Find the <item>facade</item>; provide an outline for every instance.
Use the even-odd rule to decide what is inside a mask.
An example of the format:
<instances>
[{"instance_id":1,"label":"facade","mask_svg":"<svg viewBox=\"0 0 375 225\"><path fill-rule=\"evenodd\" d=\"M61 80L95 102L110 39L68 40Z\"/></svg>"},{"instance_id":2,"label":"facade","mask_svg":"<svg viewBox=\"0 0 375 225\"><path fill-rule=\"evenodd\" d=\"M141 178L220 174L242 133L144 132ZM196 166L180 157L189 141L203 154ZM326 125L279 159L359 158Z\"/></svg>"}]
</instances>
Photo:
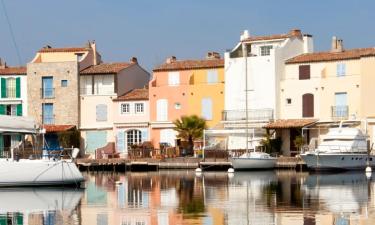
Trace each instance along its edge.
<instances>
[{"instance_id":1,"label":"facade","mask_svg":"<svg viewBox=\"0 0 375 225\"><path fill-rule=\"evenodd\" d=\"M140 89L135 89L117 98L113 99L113 131L116 137L116 148L117 152L121 153L121 156L126 157L128 154L128 149L133 145L140 144L147 141L150 141L150 137L149 122L150 118L149 97L149 92L148 88L142 88Z\"/></svg>"},{"instance_id":2,"label":"facade","mask_svg":"<svg viewBox=\"0 0 375 225\"><path fill-rule=\"evenodd\" d=\"M219 130L206 130L208 136L206 145L212 146L217 145L219 141L226 143L221 143L221 148L232 149L245 149L246 147L253 148L264 135L263 125L280 116L277 110L280 103L278 96L280 88L278 84L284 72L284 61L299 54L313 52L313 47L312 36L307 34L302 34L300 30L295 29L285 34L280 34L265 36L252 36L246 31L241 35L240 42L230 51L225 53L225 104L222 121L223 127ZM245 136L249 136L248 140Z\"/></svg>"},{"instance_id":3,"label":"facade","mask_svg":"<svg viewBox=\"0 0 375 225\"><path fill-rule=\"evenodd\" d=\"M206 119L209 127L213 127L220 122L222 111L224 107L224 62L218 53L210 52L205 60L178 60L174 57L169 58L165 63L157 67L153 71L153 78L150 82L149 87L150 114L151 134L151 140L155 148L159 148L160 143L170 146L176 146L176 137L177 133L173 130L173 121L184 115L197 115Z\"/></svg>"},{"instance_id":4,"label":"facade","mask_svg":"<svg viewBox=\"0 0 375 225\"><path fill-rule=\"evenodd\" d=\"M0 61L0 115L19 116L27 116L27 86L26 67L9 67L4 63ZM4 152L15 146L19 141L21 137L20 135L6 135L0 134L0 157L4 157Z\"/></svg>"},{"instance_id":5,"label":"facade","mask_svg":"<svg viewBox=\"0 0 375 225\"><path fill-rule=\"evenodd\" d=\"M88 67L80 72L80 115L81 147L86 153L93 154L97 148L103 147L109 143L116 143L116 133L113 132L114 122L120 123L129 121L119 119L115 108L113 100L127 93L135 88L141 88L148 84L150 74L138 65L136 58L132 58L131 62L127 63L104 63ZM121 148L122 153L125 148Z\"/></svg>"},{"instance_id":6,"label":"facade","mask_svg":"<svg viewBox=\"0 0 375 225\"><path fill-rule=\"evenodd\" d=\"M375 107L370 102L368 96L375 96L375 91L373 87L375 77L371 75L375 69L375 48L369 48L343 50L342 41L334 37L332 40L332 48L330 51L305 54L297 56L286 61L285 74L281 79L279 100L281 104L279 106L280 118L284 121L275 121L281 125L294 120L306 121L298 126L294 126L292 122L287 126L276 126L276 124L270 124L268 128L278 129L278 135L283 139L282 151L287 155L294 151L298 153L299 150L294 146L293 141L296 136L302 135L301 128L314 122L316 127L322 127L319 129L308 129L303 134L305 138L305 143L309 144L311 139L316 138L320 135L326 132L328 127L342 120L351 120L353 124L360 125L364 128L365 120L371 125L366 128L372 140L374 140L373 118L375 115Z\"/></svg>"}]
</instances>

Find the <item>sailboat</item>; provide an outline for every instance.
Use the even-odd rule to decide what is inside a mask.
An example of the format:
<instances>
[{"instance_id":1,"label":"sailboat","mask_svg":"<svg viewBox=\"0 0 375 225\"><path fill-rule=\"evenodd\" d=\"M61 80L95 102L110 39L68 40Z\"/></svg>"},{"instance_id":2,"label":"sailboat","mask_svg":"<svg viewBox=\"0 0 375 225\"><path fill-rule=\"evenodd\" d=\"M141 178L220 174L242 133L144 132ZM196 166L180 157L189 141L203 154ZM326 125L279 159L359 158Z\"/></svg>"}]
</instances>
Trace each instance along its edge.
<instances>
[{"instance_id":1,"label":"sailboat","mask_svg":"<svg viewBox=\"0 0 375 225\"><path fill-rule=\"evenodd\" d=\"M275 167L277 158L271 157L268 153L262 152L256 152L255 146L253 146L253 151L249 152L249 126L248 121L249 123L248 108L248 85L247 62L247 51L247 47L245 43L242 43L242 48L244 60L245 68L245 88L246 122L246 152L238 157L231 157L230 160L234 169L237 170L263 169L271 169ZM252 144L254 140L254 130L253 133Z\"/></svg>"},{"instance_id":2,"label":"sailboat","mask_svg":"<svg viewBox=\"0 0 375 225\"><path fill-rule=\"evenodd\" d=\"M34 137L30 139L36 140L36 137L39 132L35 123L32 119L26 117L16 116L6 116L0 115L0 135L11 135L17 134L21 136L21 140L18 145L10 147L9 151L4 152L4 147L0 145L0 156L3 158L0 158L0 187L21 186L40 186L63 185L74 185L78 186L84 179L81 173L73 160L78 156L79 149L73 149L71 159L66 160L62 159L58 156L53 156L45 155L39 156L36 154L31 154L29 158L25 159L21 158L26 140L26 135ZM34 148L32 152L36 152Z\"/></svg>"}]
</instances>

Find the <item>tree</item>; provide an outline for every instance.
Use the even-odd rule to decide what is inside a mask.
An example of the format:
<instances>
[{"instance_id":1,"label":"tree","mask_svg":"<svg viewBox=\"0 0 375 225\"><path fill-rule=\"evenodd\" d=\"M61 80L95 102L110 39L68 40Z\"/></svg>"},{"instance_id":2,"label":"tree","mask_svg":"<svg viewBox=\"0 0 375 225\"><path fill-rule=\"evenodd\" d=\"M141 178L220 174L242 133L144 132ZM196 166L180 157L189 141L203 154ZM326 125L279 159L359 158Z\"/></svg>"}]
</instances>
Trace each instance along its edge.
<instances>
[{"instance_id":1,"label":"tree","mask_svg":"<svg viewBox=\"0 0 375 225\"><path fill-rule=\"evenodd\" d=\"M183 116L179 119L178 119L173 122L175 126L174 131L175 129L178 133L178 137L186 141L188 141L188 150L187 154L192 155L193 153L194 140L198 139L203 137L203 132L205 128L206 130L206 121L202 118L195 115L190 115L192 116Z\"/></svg>"}]
</instances>

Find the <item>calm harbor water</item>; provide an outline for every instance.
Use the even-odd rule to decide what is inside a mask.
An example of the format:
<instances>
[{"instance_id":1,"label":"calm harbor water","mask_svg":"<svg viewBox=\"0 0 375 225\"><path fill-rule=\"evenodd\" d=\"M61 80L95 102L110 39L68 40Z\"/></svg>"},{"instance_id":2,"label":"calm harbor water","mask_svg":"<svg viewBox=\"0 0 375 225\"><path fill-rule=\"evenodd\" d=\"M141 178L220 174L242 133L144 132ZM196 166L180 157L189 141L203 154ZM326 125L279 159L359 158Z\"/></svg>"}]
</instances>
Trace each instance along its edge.
<instances>
[{"instance_id":1,"label":"calm harbor water","mask_svg":"<svg viewBox=\"0 0 375 225\"><path fill-rule=\"evenodd\" d=\"M364 172L327 174L312 174L287 171L239 172L229 175L223 172L208 172L198 176L192 171L160 171L144 173L85 173L87 180L85 189L58 188L18 188L0 189L0 225L21 224L39 225L66 224L99 225L166 225L189 224L219 225L224 224L242 225L243 224L312 225L316 224L331 225L375 224L375 173L371 178L367 178Z\"/></svg>"}]
</instances>

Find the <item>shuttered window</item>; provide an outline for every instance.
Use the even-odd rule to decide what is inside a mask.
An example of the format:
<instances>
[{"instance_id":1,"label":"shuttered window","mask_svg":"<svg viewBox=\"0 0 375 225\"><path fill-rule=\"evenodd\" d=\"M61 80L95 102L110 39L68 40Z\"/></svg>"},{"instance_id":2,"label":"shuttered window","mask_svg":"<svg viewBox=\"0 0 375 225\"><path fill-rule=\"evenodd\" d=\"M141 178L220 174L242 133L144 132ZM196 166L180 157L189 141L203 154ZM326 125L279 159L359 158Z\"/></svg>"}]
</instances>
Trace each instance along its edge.
<instances>
[{"instance_id":1,"label":"shuttered window","mask_svg":"<svg viewBox=\"0 0 375 225\"><path fill-rule=\"evenodd\" d=\"M340 76L345 76L346 74L346 64L342 63L338 63L337 66L336 72L337 74L335 75Z\"/></svg>"},{"instance_id":2,"label":"shuttered window","mask_svg":"<svg viewBox=\"0 0 375 225\"><path fill-rule=\"evenodd\" d=\"M157 121L167 121L168 119L168 103L167 99L160 99L158 100L157 101Z\"/></svg>"},{"instance_id":3,"label":"shuttered window","mask_svg":"<svg viewBox=\"0 0 375 225\"><path fill-rule=\"evenodd\" d=\"M308 94L304 94L302 97L302 117L314 117L314 95L309 93Z\"/></svg>"},{"instance_id":4,"label":"shuttered window","mask_svg":"<svg viewBox=\"0 0 375 225\"><path fill-rule=\"evenodd\" d=\"M218 74L217 70L208 70L207 73L207 83L210 84L214 84L218 83Z\"/></svg>"},{"instance_id":5,"label":"shuttered window","mask_svg":"<svg viewBox=\"0 0 375 225\"><path fill-rule=\"evenodd\" d=\"M201 113L203 118L207 120L212 120L212 99L210 98L203 98L201 101L201 105L202 111Z\"/></svg>"},{"instance_id":6,"label":"shuttered window","mask_svg":"<svg viewBox=\"0 0 375 225\"><path fill-rule=\"evenodd\" d=\"M96 106L96 121L107 121L107 105L103 104L100 104Z\"/></svg>"},{"instance_id":7,"label":"shuttered window","mask_svg":"<svg viewBox=\"0 0 375 225\"><path fill-rule=\"evenodd\" d=\"M125 152L124 149L125 151L124 143L125 145L124 140L124 133L123 131L119 131L117 134L117 148L118 152Z\"/></svg>"},{"instance_id":8,"label":"shuttered window","mask_svg":"<svg viewBox=\"0 0 375 225\"><path fill-rule=\"evenodd\" d=\"M180 84L180 79L179 72L169 72L168 75L168 85L171 86L176 86Z\"/></svg>"},{"instance_id":9,"label":"shuttered window","mask_svg":"<svg viewBox=\"0 0 375 225\"><path fill-rule=\"evenodd\" d=\"M1 98L6 98L7 94L6 85L6 80L5 78L1 78Z\"/></svg>"},{"instance_id":10,"label":"shuttered window","mask_svg":"<svg viewBox=\"0 0 375 225\"><path fill-rule=\"evenodd\" d=\"M303 80L310 79L310 65L300 65L299 68L299 80Z\"/></svg>"},{"instance_id":11,"label":"shuttered window","mask_svg":"<svg viewBox=\"0 0 375 225\"><path fill-rule=\"evenodd\" d=\"M104 147L107 143L107 132L105 131L87 131L86 134L86 138L85 142L86 152L90 153L94 153L97 148L99 148Z\"/></svg>"}]
</instances>

